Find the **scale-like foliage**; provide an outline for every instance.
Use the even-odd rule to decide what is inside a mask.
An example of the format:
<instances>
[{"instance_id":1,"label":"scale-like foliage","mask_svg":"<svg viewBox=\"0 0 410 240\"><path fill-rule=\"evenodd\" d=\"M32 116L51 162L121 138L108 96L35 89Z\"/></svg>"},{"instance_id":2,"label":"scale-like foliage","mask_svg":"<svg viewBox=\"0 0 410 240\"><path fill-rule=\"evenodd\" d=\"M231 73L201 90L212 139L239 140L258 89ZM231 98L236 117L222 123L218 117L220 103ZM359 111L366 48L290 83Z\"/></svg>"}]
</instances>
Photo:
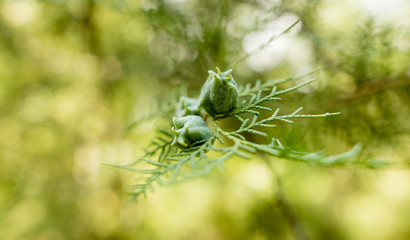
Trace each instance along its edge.
<instances>
[{"instance_id":1,"label":"scale-like foliage","mask_svg":"<svg viewBox=\"0 0 410 240\"><path fill-rule=\"evenodd\" d=\"M312 115L306 114L300 114L302 107L289 114L280 115L280 108L274 109L265 105L269 102L282 100L279 96L296 90L314 81L313 79L280 91L277 90L277 85L286 82L297 80L300 78L288 78L290 79L275 80L264 82L258 81L254 85L248 84L238 90L241 102L240 106L234 111L223 116L208 119L208 124L213 127L214 135L200 145L186 149L181 149L171 145L173 138L170 128L167 130L161 129L156 137L152 139L150 148L146 150L144 155L134 162L124 166L110 165L106 166L133 171L146 177L140 182L132 186L130 192L132 196L130 203L138 199L140 195L146 195L148 190L152 190L156 184L162 185L173 183L207 174L215 168L223 168L225 161L235 156L249 160L256 153L267 154L276 157L325 166L360 164L365 164L355 160L361 150L361 145L356 145L352 150L336 156L327 156L323 151L314 153L299 152L282 145L278 139L272 137L271 144L261 144L249 140L245 137L250 134L254 134L267 137L268 133L260 129L276 127L275 122L293 123L295 118L318 118L336 115L341 113L328 113ZM223 129L219 123L221 119L234 118L242 123L237 129L229 131ZM260 114L262 111L273 112L265 117Z\"/></svg>"}]
</instances>

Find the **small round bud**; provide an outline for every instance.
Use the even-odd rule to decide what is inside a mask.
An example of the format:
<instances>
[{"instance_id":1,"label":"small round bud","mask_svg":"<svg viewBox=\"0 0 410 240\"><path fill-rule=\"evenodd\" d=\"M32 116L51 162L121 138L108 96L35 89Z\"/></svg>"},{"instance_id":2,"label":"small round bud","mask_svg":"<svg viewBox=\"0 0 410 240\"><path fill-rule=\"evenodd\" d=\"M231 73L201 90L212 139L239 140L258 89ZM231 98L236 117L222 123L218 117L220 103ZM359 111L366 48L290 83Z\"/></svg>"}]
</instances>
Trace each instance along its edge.
<instances>
[{"instance_id":1,"label":"small round bud","mask_svg":"<svg viewBox=\"0 0 410 240\"><path fill-rule=\"evenodd\" d=\"M194 115L189 115L182 117L173 117L172 121L174 125L171 130L174 135L174 139L171 145L181 148L189 148L195 146L201 145L202 144L213 136L212 130L207 126L205 121L201 117Z\"/></svg>"},{"instance_id":2,"label":"small round bud","mask_svg":"<svg viewBox=\"0 0 410 240\"><path fill-rule=\"evenodd\" d=\"M199 101L200 103L200 107L203 107L207 113L213 117L224 115L229 113L233 111L238 105L239 98L237 85L231 74L232 70L221 72L217 67L217 73L210 70L209 72L209 76L204 85L202 89Z\"/></svg>"},{"instance_id":3,"label":"small round bud","mask_svg":"<svg viewBox=\"0 0 410 240\"><path fill-rule=\"evenodd\" d=\"M199 107L199 100L198 100L194 98L190 98L182 96L181 96L177 105L175 112L175 116L177 117L181 117L190 115L194 115L201 116L203 115L200 108Z\"/></svg>"}]
</instances>

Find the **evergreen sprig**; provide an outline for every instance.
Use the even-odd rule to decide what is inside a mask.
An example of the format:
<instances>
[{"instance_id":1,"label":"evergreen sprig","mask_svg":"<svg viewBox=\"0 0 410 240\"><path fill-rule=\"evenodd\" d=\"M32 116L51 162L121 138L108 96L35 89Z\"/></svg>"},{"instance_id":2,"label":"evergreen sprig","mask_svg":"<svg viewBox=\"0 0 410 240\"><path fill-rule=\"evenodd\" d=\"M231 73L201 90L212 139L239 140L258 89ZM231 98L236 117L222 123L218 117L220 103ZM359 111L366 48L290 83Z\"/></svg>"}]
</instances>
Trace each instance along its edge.
<instances>
[{"instance_id":1,"label":"evergreen sprig","mask_svg":"<svg viewBox=\"0 0 410 240\"><path fill-rule=\"evenodd\" d=\"M153 190L156 185L165 185L200 176L210 173L214 168L223 168L225 161L235 156L245 159L249 159L256 153L268 154L275 157L324 166L359 164L364 164L355 160L361 150L361 145L356 145L352 150L336 156L327 156L324 151L313 153L299 152L282 145L278 139L272 138L270 144L261 144L246 139L247 134L254 134L267 137L268 133L260 129L277 127L275 122L293 123L295 118L319 118L336 115L341 113L328 113L312 115L308 114L300 114L303 108L301 107L289 114L280 115L280 108L273 109L262 104L280 100L279 96L296 90L316 80L314 79L309 80L295 86L278 91L276 85L298 79L300 78L288 78L290 79L268 81L263 83L259 80L253 85L248 84L243 87L239 87L239 96L242 101L239 107L231 113L208 119L214 130L214 135L199 144L194 144L190 148L180 149L172 145L173 137L172 133L168 130L161 129L151 142L150 147L145 150L145 154L135 161L127 165L106 165L104 166L133 171L145 177L143 180L131 186L130 192L132 196L129 203L136 201L140 195L146 196L148 190ZM240 122L240 126L236 129L229 131L224 130L219 121L227 118L235 118ZM259 114L263 111L273 112L269 115Z\"/></svg>"}]
</instances>

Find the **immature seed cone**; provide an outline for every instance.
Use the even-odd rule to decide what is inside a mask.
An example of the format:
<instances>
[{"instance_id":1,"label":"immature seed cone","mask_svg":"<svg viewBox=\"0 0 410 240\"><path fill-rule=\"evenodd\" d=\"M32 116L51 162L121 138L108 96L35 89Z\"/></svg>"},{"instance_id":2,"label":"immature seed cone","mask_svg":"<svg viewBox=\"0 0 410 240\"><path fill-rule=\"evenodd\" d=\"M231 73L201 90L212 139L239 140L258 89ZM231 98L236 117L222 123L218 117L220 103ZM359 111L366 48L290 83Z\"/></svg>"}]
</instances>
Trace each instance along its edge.
<instances>
[{"instance_id":1,"label":"immature seed cone","mask_svg":"<svg viewBox=\"0 0 410 240\"><path fill-rule=\"evenodd\" d=\"M207 113L213 117L220 116L227 114L233 111L238 105L239 97L238 92L237 85L231 74L232 70L226 71L222 73L217 67L217 73L210 70L209 72L209 76L202 89L201 94L199 99L200 107L203 107Z\"/></svg>"},{"instance_id":2,"label":"immature seed cone","mask_svg":"<svg viewBox=\"0 0 410 240\"><path fill-rule=\"evenodd\" d=\"M175 116L177 117L181 117L191 115L203 116L204 114L203 110L200 108L199 107L199 100L194 98L190 98L182 96L181 96L177 105L175 112Z\"/></svg>"},{"instance_id":3,"label":"immature seed cone","mask_svg":"<svg viewBox=\"0 0 410 240\"><path fill-rule=\"evenodd\" d=\"M205 121L201 117L194 115L189 115L184 117L173 117L172 121L174 125L171 130L174 135L174 139L171 145L181 148L187 148L200 145L213 136L212 130L207 126Z\"/></svg>"}]
</instances>

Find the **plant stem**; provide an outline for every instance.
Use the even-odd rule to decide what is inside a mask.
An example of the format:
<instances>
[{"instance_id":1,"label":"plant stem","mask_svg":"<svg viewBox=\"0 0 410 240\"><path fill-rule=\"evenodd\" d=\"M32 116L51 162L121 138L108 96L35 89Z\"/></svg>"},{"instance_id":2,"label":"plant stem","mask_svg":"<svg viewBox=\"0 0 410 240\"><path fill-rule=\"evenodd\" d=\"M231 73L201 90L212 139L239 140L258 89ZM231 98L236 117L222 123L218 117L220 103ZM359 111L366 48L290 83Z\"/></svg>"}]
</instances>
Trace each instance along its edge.
<instances>
[{"instance_id":1,"label":"plant stem","mask_svg":"<svg viewBox=\"0 0 410 240\"><path fill-rule=\"evenodd\" d=\"M277 189L272 198L276 198L277 205L290 227L293 237L297 240L309 240L311 239L308 235L303 225L293 209L290 203L286 199L282 186L280 177L271 164L271 163L264 155L263 157L262 157L264 161L273 173L275 178L275 182Z\"/></svg>"}]
</instances>

